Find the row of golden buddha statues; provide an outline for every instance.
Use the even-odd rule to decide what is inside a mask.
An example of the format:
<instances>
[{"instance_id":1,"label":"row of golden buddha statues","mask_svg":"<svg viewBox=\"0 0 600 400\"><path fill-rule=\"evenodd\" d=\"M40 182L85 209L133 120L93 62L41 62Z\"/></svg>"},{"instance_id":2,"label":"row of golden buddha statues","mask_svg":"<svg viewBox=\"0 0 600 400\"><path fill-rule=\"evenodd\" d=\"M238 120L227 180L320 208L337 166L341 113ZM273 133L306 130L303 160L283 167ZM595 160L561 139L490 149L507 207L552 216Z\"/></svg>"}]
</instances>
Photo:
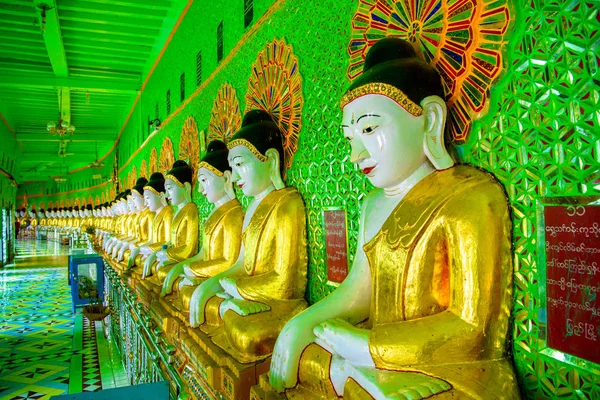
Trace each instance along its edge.
<instances>
[{"instance_id":1,"label":"row of golden buddha statues","mask_svg":"<svg viewBox=\"0 0 600 400\"><path fill-rule=\"evenodd\" d=\"M96 208L81 224L95 229L96 248L122 276L160 298L161 304L186 324L190 340L206 353L215 346L240 364L264 365L258 384L252 389L254 398L324 399L337 398L416 399L425 398L512 399L521 397L506 344L512 300L511 226L505 191L489 174L465 165L456 165L444 142L447 109L439 72L418 59L410 43L389 37L373 44L366 57L363 72L341 98L343 136L349 141L350 159L375 187L362 202L357 251L347 279L326 298L309 307L305 299L308 260L305 207L299 192L282 181L285 155L281 130L266 111L252 109L244 116L241 129L226 143L214 140L196 166L177 160L165 176L157 172L117 196L113 202ZM200 228L197 208L191 200L193 168L198 168L197 188L215 208ZM244 211L234 194L233 184L253 200Z\"/></svg>"}]
</instances>

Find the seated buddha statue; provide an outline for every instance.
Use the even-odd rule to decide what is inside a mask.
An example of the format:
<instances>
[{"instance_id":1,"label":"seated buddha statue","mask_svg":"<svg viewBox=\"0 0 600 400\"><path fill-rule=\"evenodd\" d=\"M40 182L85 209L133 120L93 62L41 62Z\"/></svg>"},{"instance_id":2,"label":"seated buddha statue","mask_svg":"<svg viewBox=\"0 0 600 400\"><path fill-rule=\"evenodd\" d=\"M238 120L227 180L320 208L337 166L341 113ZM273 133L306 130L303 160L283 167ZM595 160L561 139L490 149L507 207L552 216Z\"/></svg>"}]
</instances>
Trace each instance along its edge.
<instances>
[{"instance_id":1,"label":"seated buddha statue","mask_svg":"<svg viewBox=\"0 0 600 400\"><path fill-rule=\"evenodd\" d=\"M143 201L145 205L147 214L147 219L141 222L146 226L140 226L141 234L138 241L130 244L128 250L126 250L120 266L122 270L128 270L136 266L141 267L143 260L155 251L159 250L169 239L170 229L170 225L173 215L173 210L171 206L167 205L164 186L164 177L159 171L151 175L150 179L142 189ZM141 274L141 270L136 272Z\"/></svg>"},{"instance_id":2,"label":"seated buddha statue","mask_svg":"<svg viewBox=\"0 0 600 400\"><path fill-rule=\"evenodd\" d=\"M101 230L103 238L102 243L102 250L106 252L114 234L114 227L117 218L120 213L120 201L123 194L120 192L110 204L102 209L103 219L102 230Z\"/></svg>"},{"instance_id":3,"label":"seated buddha statue","mask_svg":"<svg viewBox=\"0 0 600 400\"><path fill-rule=\"evenodd\" d=\"M190 300L196 287L205 280L232 267L238 258L241 245L243 217L244 213L241 206L234 194L231 177L231 168L227 162L228 150L223 142L216 140L209 143L206 154L202 158L198 166L198 190L214 207L203 227L202 234L202 248L197 255L174 266L167 275L162 288L161 297L171 294L174 289L180 296L169 296L169 300L181 311L188 313L190 308Z\"/></svg>"},{"instance_id":4,"label":"seated buddha statue","mask_svg":"<svg viewBox=\"0 0 600 400\"><path fill-rule=\"evenodd\" d=\"M193 170L184 160L177 160L165 177L165 188L168 199L175 209L173 218L170 224L169 242L153 253L153 258L149 257L144 264L143 279L149 277L148 282L161 287L167 274L177 263L185 260L197 253L198 243L198 225L199 219L197 206L191 200L191 195L193 175Z\"/></svg>"},{"instance_id":5,"label":"seated buddha statue","mask_svg":"<svg viewBox=\"0 0 600 400\"><path fill-rule=\"evenodd\" d=\"M57 208L53 208L51 211L50 216L50 224L55 230L57 223Z\"/></svg>"},{"instance_id":6,"label":"seated buddha statue","mask_svg":"<svg viewBox=\"0 0 600 400\"><path fill-rule=\"evenodd\" d=\"M39 211L38 215L39 217L39 222L38 229L45 229L48 223L47 213L42 207Z\"/></svg>"},{"instance_id":7,"label":"seated buddha statue","mask_svg":"<svg viewBox=\"0 0 600 400\"><path fill-rule=\"evenodd\" d=\"M122 262L126 252L129 257L131 247L138 243L147 241L149 235L149 231L151 220L154 215L150 215L151 211L147 207L143 194L144 188L148 181L146 178L142 177L137 179L136 185L132 189L132 200L134 207L134 211L132 221L133 228L130 232L130 236L123 240L122 244L118 251L116 259L117 263Z\"/></svg>"},{"instance_id":8,"label":"seated buddha statue","mask_svg":"<svg viewBox=\"0 0 600 400\"><path fill-rule=\"evenodd\" d=\"M71 212L71 222L70 227L74 230L78 230L80 226L79 206L75 206Z\"/></svg>"},{"instance_id":9,"label":"seated buddha statue","mask_svg":"<svg viewBox=\"0 0 600 400\"><path fill-rule=\"evenodd\" d=\"M98 211L98 226L97 233L99 236L99 242L102 246L102 250L105 251L106 243L112 230L112 219L113 221L112 209L114 206L116 199L121 195L119 194L115 199L108 203L105 203L101 205Z\"/></svg>"},{"instance_id":10,"label":"seated buddha statue","mask_svg":"<svg viewBox=\"0 0 600 400\"><path fill-rule=\"evenodd\" d=\"M335 291L294 318L286 325L276 343L270 370L270 384L278 391L286 390L287 398L355 399L362 398L388 399L453 398L465 399L518 398L519 393L514 373L506 354L506 342L512 298L511 227L507 201L502 187L489 174L469 166L456 166L443 144L447 111L441 79L437 71L419 59L409 43L397 38L385 38L374 44L367 54L362 75L355 80L342 98L342 131L350 146L350 158L375 187L365 198L361 209L357 252L349 275Z\"/></svg>"},{"instance_id":11,"label":"seated buddha statue","mask_svg":"<svg viewBox=\"0 0 600 400\"><path fill-rule=\"evenodd\" d=\"M33 209L29 212L30 222L30 226L34 229L36 229L39 224L39 222L36 211Z\"/></svg>"},{"instance_id":12,"label":"seated buddha statue","mask_svg":"<svg viewBox=\"0 0 600 400\"><path fill-rule=\"evenodd\" d=\"M117 234L118 227L117 223L120 217L120 210L122 205L121 198L124 195L121 193L110 203L104 205L103 212L103 217L102 224L104 231L104 243L112 239L113 236Z\"/></svg>"},{"instance_id":13,"label":"seated buddha statue","mask_svg":"<svg viewBox=\"0 0 600 400\"><path fill-rule=\"evenodd\" d=\"M152 174L148 183L144 188L144 199L150 211L154 213L150 229L150 234L147 242L141 243L133 249L128 262L128 268L143 266L142 261L148 260L149 265L153 265L156 260L155 253L163 247L170 239L170 228L174 213L172 206L167 204L165 189L165 179L162 173L156 172ZM141 274L142 270L134 272Z\"/></svg>"},{"instance_id":14,"label":"seated buddha statue","mask_svg":"<svg viewBox=\"0 0 600 400\"><path fill-rule=\"evenodd\" d=\"M130 189L128 189L120 194L118 199L113 206L113 220L110 234L107 242L105 252L112 258L112 253L115 246L126 236L127 228L126 221L129 214L129 207L127 198L129 197L131 193Z\"/></svg>"},{"instance_id":15,"label":"seated buddha statue","mask_svg":"<svg viewBox=\"0 0 600 400\"><path fill-rule=\"evenodd\" d=\"M125 213L122 218L122 234L118 236L112 249L111 255L112 259L116 260L119 252L121 248L127 245L128 241L135 236L136 227L135 226L135 221L137 214L136 202L135 204L132 190L130 190L126 198L126 204Z\"/></svg>"},{"instance_id":16,"label":"seated buddha statue","mask_svg":"<svg viewBox=\"0 0 600 400\"><path fill-rule=\"evenodd\" d=\"M210 335L213 342L238 361L244 363L259 361L270 356L275 341L281 329L290 318L306 308L305 294L307 267L307 252L304 203L297 189L283 185L282 176L285 164L282 132L269 114L261 110L251 110L244 117L241 128L227 145L229 151L228 158L232 171L232 179L246 196L252 197L243 221L242 245L238 259L231 268L206 280L194 291L190 305L190 325L195 326L201 325L201 329Z\"/></svg>"}]
</instances>

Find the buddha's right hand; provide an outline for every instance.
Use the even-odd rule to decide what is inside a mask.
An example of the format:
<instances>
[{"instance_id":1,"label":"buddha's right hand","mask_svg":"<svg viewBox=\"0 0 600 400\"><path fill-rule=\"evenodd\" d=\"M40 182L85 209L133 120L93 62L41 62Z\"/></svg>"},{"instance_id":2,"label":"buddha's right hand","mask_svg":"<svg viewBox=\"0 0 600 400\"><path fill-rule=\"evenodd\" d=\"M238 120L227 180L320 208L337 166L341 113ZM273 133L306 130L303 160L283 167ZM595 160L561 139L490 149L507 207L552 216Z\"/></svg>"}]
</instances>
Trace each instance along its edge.
<instances>
[{"instance_id":1,"label":"buddha's right hand","mask_svg":"<svg viewBox=\"0 0 600 400\"><path fill-rule=\"evenodd\" d=\"M164 297L169 294L172 293L173 285L178 278L182 275L184 268L185 262L178 263L168 272L162 287L160 297Z\"/></svg>"},{"instance_id":2,"label":"buddha's right hand","mask_svg":"<svg viewBox=\"0 0 600 400\"><path fill-rule=\"evenodd\" d=\"M189 315L190 319L189 321L191 327L197 327L205 322L205 318L204 312L206 304L211 297L215 296L218 292L223 291L219 283L219 275L208 279L199 285L194 291L190 300L190 311Z\"/></svg>"},{"instance_id":3,"label":"buddha's right hand","mask_svg":"<svg viewBox=\"0 0 600 400\"><path fill-rule=\"evenodd\" d=\"M276 391L281 393L285 390L296 386L299 366L301 355L305 348L316 340L313 331L315 323L301 313L289 321L282 330L276 341L272 357L269 376L271 385Z\"/></svg>"},{"instance_id":4,"label":"buddha's right hand","mask_svg":"<svg viewBox=\"0 0 600 400\"><path fill-rule=\"evenodd\" d=\"M142 276L142 279L145 279L146 277L151 275L151 268L154 263L156 259L156 257L154 253L153 253L145 260L144 265Z\"/></svg>"}]
</instances>

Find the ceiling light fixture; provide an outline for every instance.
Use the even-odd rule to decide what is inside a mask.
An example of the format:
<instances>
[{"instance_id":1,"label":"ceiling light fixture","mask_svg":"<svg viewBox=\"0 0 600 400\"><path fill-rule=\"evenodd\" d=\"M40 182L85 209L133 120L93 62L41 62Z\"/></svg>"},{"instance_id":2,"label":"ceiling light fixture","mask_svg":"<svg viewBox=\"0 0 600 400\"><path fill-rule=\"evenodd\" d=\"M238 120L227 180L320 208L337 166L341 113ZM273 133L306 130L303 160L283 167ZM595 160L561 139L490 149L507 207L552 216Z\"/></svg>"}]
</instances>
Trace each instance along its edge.
<instances>
[{"instance_id":1,"label":"ceiling light fixture","mask_svg":"<svg viewBox=\"0 0 600 400\"><path fill-rule=\"evenodd\" d=\"M61 137L74 135L75 127L68 122L59 118L58 122L51 121L47 123L47 128L48 132L52 135L57 135Z\"/></svg>"},{"instance_id":2,"label":"ceiling light fixture","mask_svg":"<svg viewBox=\"0 0 600 400\"><path fill-rule=\"evenodd\" d=\"M73 135L75 128L69 121L63 119L61 114L59 117L58 122L51 121L47 123L47 131L52 135L58 136L62 138L62 137L69 136ZM59 113L62 108L61 100L62 98L62 91L59 91Z\"/></svg>"}]
</instances>

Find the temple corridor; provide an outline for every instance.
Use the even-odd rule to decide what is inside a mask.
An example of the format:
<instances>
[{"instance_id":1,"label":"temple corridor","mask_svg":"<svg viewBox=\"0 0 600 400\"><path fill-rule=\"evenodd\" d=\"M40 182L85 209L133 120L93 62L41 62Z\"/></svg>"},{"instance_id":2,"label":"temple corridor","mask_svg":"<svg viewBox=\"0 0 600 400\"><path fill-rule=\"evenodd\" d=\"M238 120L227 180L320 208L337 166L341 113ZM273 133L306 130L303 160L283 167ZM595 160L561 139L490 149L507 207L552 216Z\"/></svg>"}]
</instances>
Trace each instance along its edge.
<instances>
[{"instance_id":1,"label":"temple corridor","mask_svg":"<svg viewBox=\"0 0 600 400\"><path fill-rule=\"evenodd\" d=\"M46 399L51 396L70 393L89 392L128 385L127 379L119 360L117 350L104 339L101 321L91 325L79 309L74 316L72 310L70 290L67 279L68 248L49 241L21 240L16 242L15 264L10 264L0 270L0 400L17 399Z\"/></svg>"}]
</instances>

